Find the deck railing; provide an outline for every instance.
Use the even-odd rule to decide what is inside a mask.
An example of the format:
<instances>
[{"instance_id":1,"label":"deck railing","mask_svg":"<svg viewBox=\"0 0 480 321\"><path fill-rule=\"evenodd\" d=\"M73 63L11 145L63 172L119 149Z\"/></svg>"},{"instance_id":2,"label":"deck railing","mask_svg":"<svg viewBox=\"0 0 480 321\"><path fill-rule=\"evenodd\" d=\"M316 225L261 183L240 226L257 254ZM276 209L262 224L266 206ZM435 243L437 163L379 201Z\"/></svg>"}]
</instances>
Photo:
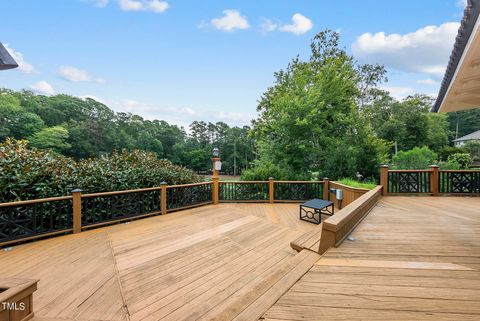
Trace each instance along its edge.
<instances>
[{"instance_id":1,"label":"deck railing","mask_svg":"<svg viewBox=\"0 0 480 321\"><path fill-rule=\"evenodd\" d=\"M54 235L72 231L73 226L72 207L73 196L66 196L62 197L57 197L0 204L0 243L21 239L28 240L43 235Z\"/></svg>"},{"instance_id":2,"label":"deck railing","mask_svg":"<svg viewBox=\"0 0 480 321\"><path fill-rule=\"evenodd\" d=\"M80 190L74 190L70 196L58 197L7 203L0 203L0 246L21 241L52 235L72 232L77 233L86 229L143 217L162 214L178 210L222 202L276 202L299 201L315 198L328 198L328 190L328 180L315 182L305 181L276 181L272 178L268 181L262 181L220 182L216 180L209 182L168 186L164 182L158 187L130 190L85 194Z\"/></svg>"},{"instance_id":3,"label":"deck railing","mask_svg":"<svg viewBox=\"0 0 480 321\"><path fill-rule=\"evenodd\" d=\"M440 170L438 166L433 165L427 170L389 170L387 165L382 165L380 172L380 183L383 187L383 194L421 194L434 195L445 194L468 195L480 195L480 170Z\"/></svg>"}]
</instances>

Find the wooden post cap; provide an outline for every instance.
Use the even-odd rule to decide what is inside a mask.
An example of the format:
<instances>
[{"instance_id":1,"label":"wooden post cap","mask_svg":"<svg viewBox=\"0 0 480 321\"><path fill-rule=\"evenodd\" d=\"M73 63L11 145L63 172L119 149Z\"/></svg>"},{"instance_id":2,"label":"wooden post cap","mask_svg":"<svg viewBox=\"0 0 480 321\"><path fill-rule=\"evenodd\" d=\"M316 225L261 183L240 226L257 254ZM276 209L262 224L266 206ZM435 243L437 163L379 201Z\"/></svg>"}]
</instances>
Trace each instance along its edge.
<instances>
[{"instance_id":1,"label":"wooden post cap","mask_svg":"<svg viewBox=\"0 0 480 321\"><path fill-rule=\"evenodd\" d=\"M78 188L71 191L73 193L78 193L82 192L82 190Z\"/></svg>"}]
</instances>

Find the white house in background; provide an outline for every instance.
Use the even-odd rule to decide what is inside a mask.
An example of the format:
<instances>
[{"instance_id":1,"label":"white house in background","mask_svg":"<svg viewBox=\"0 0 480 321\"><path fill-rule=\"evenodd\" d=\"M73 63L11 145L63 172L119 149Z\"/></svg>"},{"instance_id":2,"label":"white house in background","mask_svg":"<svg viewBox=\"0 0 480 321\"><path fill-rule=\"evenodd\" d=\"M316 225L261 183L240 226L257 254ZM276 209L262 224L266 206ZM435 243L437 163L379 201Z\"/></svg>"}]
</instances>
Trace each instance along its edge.
<instances>
[{"instance_id":1,"label":"white house in background","mask_svg":"<svg viewBox=\"0 0 480 321\"><path fill-rule=\"evenodd\" d=\"M472 141L480 141L480 130L478 130L474 132L464 136L457 139L453 140L455 148L456 147L460 147L464 146L467 142Z\"/></svg>"}]
</instances>

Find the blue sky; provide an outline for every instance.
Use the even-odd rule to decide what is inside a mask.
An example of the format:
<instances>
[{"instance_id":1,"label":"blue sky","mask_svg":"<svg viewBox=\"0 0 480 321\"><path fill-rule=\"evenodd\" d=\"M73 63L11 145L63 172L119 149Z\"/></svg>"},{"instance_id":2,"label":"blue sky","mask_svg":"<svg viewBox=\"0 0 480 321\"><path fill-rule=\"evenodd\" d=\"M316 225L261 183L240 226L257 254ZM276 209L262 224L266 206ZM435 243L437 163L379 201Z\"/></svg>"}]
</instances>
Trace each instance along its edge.
<instances>
[{"instance_id":1,"label":"blue sky","mask_svg":"<svg viewBox=\"0 0 480 321\"><path fill-rule=\"evenodd\" d=\"M25 88L43 94L63 93L83 97L94 97L117 111L128 111L152 119L156 118L186 126L193 120L223 121L233 125L249 124L249 120L256 115L256 103L260 96L273 82L273 73L285 67L294 56L308 57L310 40L315 33L327 28L340 31L342 45L361 62L378 62L387 66L389 83L382 85L398 98L417 92L436 95L457 31L465 2L461 0L329 0L196 1L176 0L3 0L0 15L1 40L20 64L20 68L0 73L0 86L17 90Z\"/></svg>"}]
</instances>

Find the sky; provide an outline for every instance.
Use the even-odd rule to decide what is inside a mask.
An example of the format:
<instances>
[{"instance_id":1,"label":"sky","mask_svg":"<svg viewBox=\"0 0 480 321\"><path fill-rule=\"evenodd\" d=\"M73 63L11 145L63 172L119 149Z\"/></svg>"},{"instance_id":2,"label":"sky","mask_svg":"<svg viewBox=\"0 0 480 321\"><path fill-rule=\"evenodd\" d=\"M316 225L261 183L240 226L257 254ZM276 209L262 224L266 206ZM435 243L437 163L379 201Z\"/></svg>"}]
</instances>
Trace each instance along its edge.
<instances>
[{"instance_id":1,"label":"sky","mask_svg":"<svg viewBox=\"0 0 480 321\"><path fill-rule=\"evenodd\" d=\"M284 69L293 57L308 58L310 41L315 34L327 28L338 31L341 37L341 46L360 63L381 63L387 68L389 82L381 85L398 99L417 92L436 96L458 30L466 0L265 0L209 1L165 0L1 0L0 23L0 39L19 64L19 68L0 73L0 87L18 90L27 89L43 95L66 94L82 97L90 97L104 103L116 111L132 112L148 119L160 119L186 127L194 120L222 121L232 125L248 125L256 115L257 102L265 90L274 83L274 72Z\"/></svg>"}]
</instances>

